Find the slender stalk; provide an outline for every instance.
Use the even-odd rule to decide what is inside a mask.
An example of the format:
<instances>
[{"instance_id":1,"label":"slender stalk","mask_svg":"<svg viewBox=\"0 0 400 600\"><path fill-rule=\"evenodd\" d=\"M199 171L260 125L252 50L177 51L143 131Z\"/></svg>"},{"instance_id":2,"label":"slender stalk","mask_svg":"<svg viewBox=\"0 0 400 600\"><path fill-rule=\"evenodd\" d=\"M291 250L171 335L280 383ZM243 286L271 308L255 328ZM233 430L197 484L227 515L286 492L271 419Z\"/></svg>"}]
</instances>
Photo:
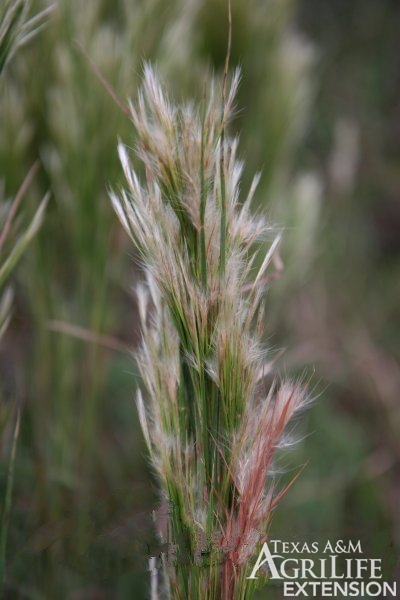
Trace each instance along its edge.
<instances>
[{"instance_id":1,"label":"slender stalk","mask_svg":"<svg viewBox=\"0 0 400 600\"><path fill-rule=\"evenodd\" d=\"M40 165L39 161L35 161L26 176L23 182L14 199L1 232L0 235L0 254L7 238L13 221L17 211L35 176L38 170Z\"/></svg>"},{"instance_id":2,"label":"slender stalk","mask_svg":"<svg viewBox=\"0 0 400 600\"><path fill-rule=\"evenodd\" d=\"M0 545L0 594L4 593L5 566L6 560L6 552L8 527L12 503L12 496L14 477L15 464L17 445L20 428L20 410L18 409L15 427L14 430L10 457L8 469L3 513L1 520Z\"/></svg>"},{"instance_id":3,"label":"slender stalk","mask_svg":"<svg viewBox=\"0 0 400 600\"><path fill-rule=\"evenodd\" d=\"M228 0L228 42L224 70L222 92L222 102L223 110L222 114L221 131L220 165L221 195L221 215L220 254L220 273L222 277L225 273L226 251L226 209L227 211L226 200L225 171L225 131L227 115L225 111L226 101L226 90L232 40L232 25L231 0Z\"/></svg>"},{"instance_id":4,"label":"slender stalk","mask_svg":"<svg viewBox=\"0 0 400 600\"><path fill-rule=\"evenodd\" d=\"M200 243L201 247L200 251L201 255L201 277L203 288L206 289L207 285L207 267L206 250L205 227L206 194L205 177L204 152L205 118L205 97L203 100L201 126L201 147L200 170L200 196L201 194L200 203Z\"/></svg>"}]
</instances>

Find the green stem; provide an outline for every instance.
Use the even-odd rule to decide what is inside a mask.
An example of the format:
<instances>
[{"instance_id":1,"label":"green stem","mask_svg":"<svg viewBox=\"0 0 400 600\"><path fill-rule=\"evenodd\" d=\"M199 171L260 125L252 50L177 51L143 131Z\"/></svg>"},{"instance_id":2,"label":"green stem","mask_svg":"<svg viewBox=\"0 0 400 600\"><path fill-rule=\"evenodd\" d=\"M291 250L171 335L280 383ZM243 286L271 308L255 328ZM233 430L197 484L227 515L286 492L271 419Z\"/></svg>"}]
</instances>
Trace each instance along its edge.
<instances>
[{"instance_id":1,"label":"green stem","mask_svg":"<svg viewBox=\"0 0 400 600\"><path fill-rule=\"evenodd\" d=\"M11 509L14 474L16 453L17 443L19 435L20 425L20 411L18 410L13 438L7 477L5 500L4 509L1 521L0 544L0 594L4 596L4 585L5 563L6 555L7 533Z\"/></svg>"},{"instance_id":2,"label":"green stem","mask_svg":"<svg viewBox=\"0 0 400 600\"><path fill-rule=\"evenodd\" d=\"M204 157L204 118L205 120L204 103L203 105L202 123L201 142L201 153L200 176L200 184L201 188L200 191L201 195L200 200L200 214L201 230L200 234L201 238L200 242L201 244L201 275L203 288L206 289L207 285L207 273L206 252L205 229L205 219L206 197L205 180Z\"/></svg>"},{"instance_id":3,"label":"green stem","mask_svg":"<svg viewBox=\"0 0 400 600\"><path fill-rule=\"evenodd\" d=\"M224 155L224 128L222 128L221 137L221 155L220 166L221 188L221 211L220 230L221 228L220 237L220 275L223 276L225 272L226 252L226 198L225 177L224 173L225 169L224 162L225 164Z\"/></svg>"}]
</instances>

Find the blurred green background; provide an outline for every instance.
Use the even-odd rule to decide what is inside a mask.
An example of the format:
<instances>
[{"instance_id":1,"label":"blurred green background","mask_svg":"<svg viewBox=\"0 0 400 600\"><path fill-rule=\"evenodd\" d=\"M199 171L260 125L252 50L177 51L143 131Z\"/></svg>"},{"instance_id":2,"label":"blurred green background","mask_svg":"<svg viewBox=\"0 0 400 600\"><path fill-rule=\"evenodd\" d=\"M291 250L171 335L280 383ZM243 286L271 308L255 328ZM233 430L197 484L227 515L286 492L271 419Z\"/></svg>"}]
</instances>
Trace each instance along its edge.
<instances>
[{"instance_id":1,"label":"blurred green background","mask_svg":"<svg viewBox=\"0 0 400 600\"><path fill-rule=\"evenodd\" d=\"M157 487L148 465L134 405L135 367L131 354L140 339L133 288L140 276L133 250L112 211L106 190L122 185L116 150L117 137L134 146L133 127L100 82L75 42L82 46L122 100L135 96L144 59L154 61L177 100L201 96L205 80L213 72L221 76L227 41L227 3L223 0L58 0L43 30L13 57L0 81L0 174L2 198L14 197L31 164L39 157L42 166L23 203L20 222L28 222L46 191L52 193L43 226L13 274L14 304L12 320L0 344L1 441L0 446L0 504L3 509L17 407L22 411L14 474L14 486L7 538L5 598L60 599L147 598L149 585L147 557L156 543L150 511L158 504ZM278 370L284 375L315 371L312 382L314 402L295 429L302 442L280 462L290 476L302 464L308 465L275 514L271 531L276 539L298 541L361 540L366 556L382 558L385 580L399 578L400 518L400 376L399 363L400 317L400 4L395 0L232 0L233 22L232 64L242 66L242 78L232 132L240 133L241 156L245 160L244 189L255 171L263 171L256 204L285 232L282 252L283 272L271 285L267 299L267 344L280 356ZM47 5L36 1L31 14ZM282 597L277 589L262 597Z\"/></svg>"}]
</instances>

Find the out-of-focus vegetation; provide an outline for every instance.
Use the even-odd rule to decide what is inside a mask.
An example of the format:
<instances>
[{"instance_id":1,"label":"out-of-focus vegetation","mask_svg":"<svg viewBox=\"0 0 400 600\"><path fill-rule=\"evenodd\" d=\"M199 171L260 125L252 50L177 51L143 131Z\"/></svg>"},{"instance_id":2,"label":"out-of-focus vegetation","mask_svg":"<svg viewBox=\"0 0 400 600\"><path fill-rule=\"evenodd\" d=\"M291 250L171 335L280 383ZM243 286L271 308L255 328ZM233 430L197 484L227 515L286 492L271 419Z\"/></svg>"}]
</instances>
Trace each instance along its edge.
<instances>
[{"instance_id":1,"label":"out-of-focus vegetation","mask_svg":"<svg viewBox=\"0 0 400 600\"><path fill-rule=\"evenodd\" d=\"M38 198L52 191L43 226L12 277L15 293L13 318L0 346L1 412L21 410L21 428L16 457L6 556L6 597L41 598L145 598L148 590L147 555L153 545L151 512L158 501L146 462L133 401L135 368L125 348L135 349L139 331L131 288L141 275L133 260L126 259L127 241L114 216L107 197L107 185L118 189L120 173L115 152L118 135L127 141L132 132L129 121L96 76L79 43L124 103L135 94L143 59L152 59L179 97L202 96L208 72L221 73L226 50L227 18L226 0L58 1L44 29L15 55L3 71L0 90L0 176L4 183L4 198L13 197L36 157L43 164L30 190ZM290 372L315 366L315 393L320 395L301 425L307 436L288 466L310 463L275 515L272 532L281 539L362 539L370 556L384 558L385 578L394 577L394 558L400 546L399 488L400 432L398 322L400 228L399 63L400 6L393 0L268 0L233 0L232 64L241 63L243 75L233 129L240 127L248 172L263 171L256 202L265 203L272 220L286 228L281 262L271 285L266 314L270 346L285 350L278 368ZM0 503L3 511L14 420L10 419L1 439ZM27 223L37 205L23 207ZM45 3L35 2L31 14L44 9Z\"/></svg>"}]
</instances>

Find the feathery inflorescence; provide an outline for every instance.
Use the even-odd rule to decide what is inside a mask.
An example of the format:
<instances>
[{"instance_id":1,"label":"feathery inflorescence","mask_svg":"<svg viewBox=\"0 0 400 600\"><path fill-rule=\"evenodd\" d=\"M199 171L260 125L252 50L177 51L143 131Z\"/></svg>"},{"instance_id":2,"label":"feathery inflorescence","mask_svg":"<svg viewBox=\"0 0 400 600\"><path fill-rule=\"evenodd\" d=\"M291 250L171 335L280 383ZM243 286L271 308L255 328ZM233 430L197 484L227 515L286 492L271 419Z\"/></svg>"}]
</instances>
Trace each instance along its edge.
<instances>
[{"instance_id":1,"label":"feathery inflorescence","mask_svg":"<svg viewBox=\"0 0 400 600\"><path fill-rule=\"evenodd\" d=\"M165 564L170 595L175 598L239 599L252 597L255 581L246 579L246 567L266 534L271 512L283 493L275 492L271 472L272 461L289 420L304 405L304 390L296 383L273 384L266 392L265 375L266 352L263 343L263 300L267 270L281 239L263 217L252 213L251 205L259 177L255 177L246 198L241 199L240 186L242 164L237 157L238 140L227 137L225 129L231 114L239 79L238 70L233 76L228 93L220 94L214 81L210 84L207 98L197 107L192 104L176 105L171 102L152 68L146 64L143 84L135 104L130 104L130 113L137 135L136 153L144 167L142 179L133 169L127 148L120 142L118 149L127 184L120 194L110 193L113 205L122 223L136 245L145 273L145 284L138 285L137 296L143 339L137 359L145 393L137 392L138 413L152 464L158 476L164 497L170 502L172 508L166 541L179 545L176 561ZM268 240L273 241L261 262L258 257Z\"/></svg>"}]
</instances>

